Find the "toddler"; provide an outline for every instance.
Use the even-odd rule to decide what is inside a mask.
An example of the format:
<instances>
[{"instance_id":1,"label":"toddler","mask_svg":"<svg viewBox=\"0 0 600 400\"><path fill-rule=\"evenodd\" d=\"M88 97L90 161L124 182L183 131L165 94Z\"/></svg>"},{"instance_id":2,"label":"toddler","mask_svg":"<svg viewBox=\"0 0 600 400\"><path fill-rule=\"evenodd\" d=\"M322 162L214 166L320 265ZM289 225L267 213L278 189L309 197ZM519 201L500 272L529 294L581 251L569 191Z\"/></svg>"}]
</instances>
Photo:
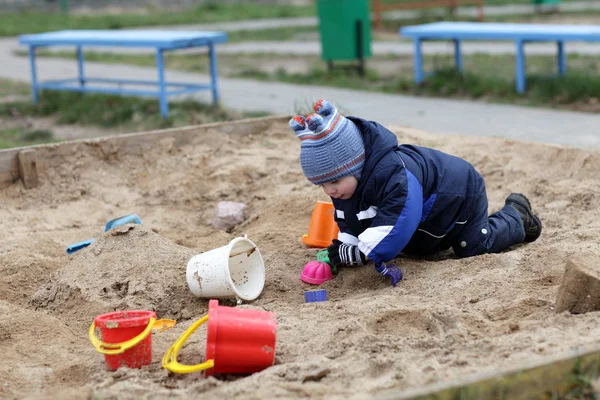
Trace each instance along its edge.
<instances>
[{"instance_id":1,"label":"toddler","mask_svg":"<svg viewBox=\"0 0 600 400\"><path fill-rule=\"evenodd\" d=\"M319 100L314 106L315 113L305 117L298 115L290 120L290 126L301 141L300 162L304 174L310 182L321 187L331 198L335 208L335 218L340 230L338 237L328 248L329 260L336 266L360 266L372 259L378 272L390 279L394 287L401 278L401 273L396 265L387 263L401 252L406 254L429 255L452 248L458 257L467 257L488 253L496 253L518 243L535 241L541 235L542 225L538 217L533 214L529 200L522 194L513 193L508 196L502 209L488 217L488 202L483 178L469 162L433 149L411 145L398 145L397 137L380 124L359 118L342 116L332 104L325 100Z\"/></svg>"}]
</instances>

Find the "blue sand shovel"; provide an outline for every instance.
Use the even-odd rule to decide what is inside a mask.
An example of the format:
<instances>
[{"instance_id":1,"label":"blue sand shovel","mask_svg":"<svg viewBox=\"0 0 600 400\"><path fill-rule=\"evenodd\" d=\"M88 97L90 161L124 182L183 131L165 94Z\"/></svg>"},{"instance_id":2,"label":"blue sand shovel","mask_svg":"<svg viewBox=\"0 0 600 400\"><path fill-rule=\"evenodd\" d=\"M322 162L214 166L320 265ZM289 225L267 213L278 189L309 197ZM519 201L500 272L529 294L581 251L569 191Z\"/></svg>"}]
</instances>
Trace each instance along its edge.
<instances>
[{"instance_id":1,"label":"blue sand shovel","mask_svg":"<svg viewBox=\"0 0 600 400\"><path fill-rule=\"evenodd\" d=\"M135 214L131 214L126 216L125 216L114 219L107 222L105 228L105 232L117 226L118 226L130 223L137 224L142 224L141 219Z\"/></svg>"},{"instance_id":2,"label":"blue sand shovel","mask_svg":"<svg viewBox=\"0 0 600 400\"><path fill-rule=\"evenodd\" d=\"M131 214L126 216L125 216L114 219L107 222L105 228L105 232L115 227L123 225L130 223L138 224L142 224L141 219L135 214ZM84 241L73 244L67 247L66 250L67 254L72 254L79 250L88 246L96 239L89 239Z\"/></svg>"}]
</instances>

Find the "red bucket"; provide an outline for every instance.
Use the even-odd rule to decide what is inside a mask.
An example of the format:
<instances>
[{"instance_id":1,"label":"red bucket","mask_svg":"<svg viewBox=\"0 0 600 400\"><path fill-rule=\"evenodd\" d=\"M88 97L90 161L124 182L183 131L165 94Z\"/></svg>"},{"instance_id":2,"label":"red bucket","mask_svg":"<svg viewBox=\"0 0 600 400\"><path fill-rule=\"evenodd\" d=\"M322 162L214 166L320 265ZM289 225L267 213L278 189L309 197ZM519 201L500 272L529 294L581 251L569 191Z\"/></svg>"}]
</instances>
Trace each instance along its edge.
<instances>
[{"instance_id":1,"label":"red bucket","mask_svg":"<svg viewBox=\"0 0 600 400\"><path fill-rule=\"evenodd\" d=\"M89 330L89 338L97 351L105 355L105 361L108 369L115 370L122 366L126 366L130 368L139 368L152 362L152 340L151 329L158 329L164 330L173 326L176 322L172 320L156 320L156 315L153 311L135 310L121 311L104 314L96 317ZM99 328L102 340L98 339L95 335L95 328Z\"/></svg>"},{"instance_id":2,"label":"red bucket","mask_svg":"<svg viewBox=\"0 0 600 400\"><path fill-rule=\"evenodd\" d=\"M247 374L260 371L274 364L276 337L276 314L262 311L219 306L217 300L209 300L208 327L206 349L206 360L214 359L214 367L206 371L206 377L216 373Z\"/></svg>"},{"instance_id":3,"label":"red bucket","mask_svg":"<svg viewBox=\"0 0 600 400\"><path fill-rule=\"evenodd\" d=\"M205 375L210 376L214 374L249 374L260 371L274 364L276 339L276 313L270 312L228 307L218 305L218 300L210 300L208 314L191 326L174 344L165 355L163 359L163 367L173 372L180 373L188 373L202 370L206 370ZM176 359L178 352L188 338L200 325L208 320L208 327L206 349L206 363L192 366L179 364Z\"/></svg>"}]
</instances>

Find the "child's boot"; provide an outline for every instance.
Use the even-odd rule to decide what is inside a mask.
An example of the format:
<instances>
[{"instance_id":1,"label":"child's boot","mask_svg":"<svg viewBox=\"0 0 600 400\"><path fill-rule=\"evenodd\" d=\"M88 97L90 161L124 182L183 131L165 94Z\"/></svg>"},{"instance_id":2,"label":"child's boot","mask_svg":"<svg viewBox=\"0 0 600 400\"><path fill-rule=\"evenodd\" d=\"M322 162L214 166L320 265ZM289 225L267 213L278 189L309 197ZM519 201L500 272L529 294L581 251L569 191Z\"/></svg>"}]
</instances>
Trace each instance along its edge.
<instances>
[{"instance_id":1,"label":"child's boot","mask_svg":"<svg viewBox=\"0 0 600 400\"><path fill-rule=\"evenodd\" d=\"M529 200L522 194L518 193L511 193L507 198L505 204L511 206L517 210L522 220L526 232L525 241L528 242L534 242L541 234L542 228L542 224L539 218L533 214Z\"/></svg>"}]
</instances>

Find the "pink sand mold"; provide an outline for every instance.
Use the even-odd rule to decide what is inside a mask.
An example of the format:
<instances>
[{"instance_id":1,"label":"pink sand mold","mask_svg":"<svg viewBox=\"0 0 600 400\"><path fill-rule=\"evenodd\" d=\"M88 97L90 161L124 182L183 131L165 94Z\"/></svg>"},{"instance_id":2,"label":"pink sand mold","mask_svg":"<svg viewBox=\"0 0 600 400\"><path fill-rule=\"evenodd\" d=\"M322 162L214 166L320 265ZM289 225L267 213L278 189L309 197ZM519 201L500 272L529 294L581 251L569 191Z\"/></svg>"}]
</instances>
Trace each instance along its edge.
<instances>
[{"instance_id":1,"label":"pink sand mold","mask_svg":"<svg viewBox=\"0 0 600 400\"><path fill-rule=\"evenodd\" d=\"M312 284L318 285L332 279L332 274L330 266L327 263L319 261L309 261L305 266L300 276L301 280L307 283Z\"/></svg>"}]
</instances>

